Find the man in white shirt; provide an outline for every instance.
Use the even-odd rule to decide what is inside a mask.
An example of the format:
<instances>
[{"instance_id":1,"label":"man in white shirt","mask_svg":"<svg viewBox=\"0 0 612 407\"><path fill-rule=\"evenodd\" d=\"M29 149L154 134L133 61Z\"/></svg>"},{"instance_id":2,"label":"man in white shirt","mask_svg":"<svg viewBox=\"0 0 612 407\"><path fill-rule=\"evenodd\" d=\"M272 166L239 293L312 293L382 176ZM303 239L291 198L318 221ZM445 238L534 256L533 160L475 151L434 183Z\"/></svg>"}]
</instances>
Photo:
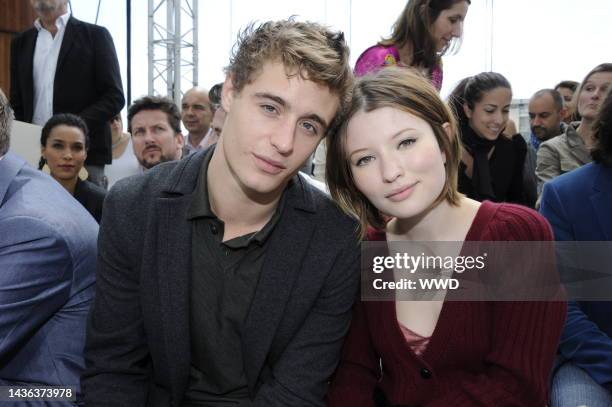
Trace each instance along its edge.
<instances>
[{"instance_id":1,"label":"man in white shirt","mask_svg":"<svg viewBox=\"0 0 612 407\"><path fill-rule=\"evenodd\" d=\"M86 165L91 181L103 185L104 166L111 163L112 157L110 119L122 109L125 102L117 57L111 35L105 28L80 21L71 16L67 8L67 0L29 0L38 17L33 27L14 38L11 45L11 103L17 120L43 125L53 115L59 113L73 113L85 119L90 131L91 143Z\"/></svg>"},{"instance_id":2,"label":"man in white shirt","mask_svg":"<svg viewBox=\"0 0 612 407\"><path fill-rule=\"evenodd\" d=\"M185 137L185 147L190 154L197 151L203 149L203 141L209 130L213 114L212 108L210 102L207 89L200 87L194 87L186 92L182 100L181 107L181 119L188 133Z\"/></svg>"}]
</instances>

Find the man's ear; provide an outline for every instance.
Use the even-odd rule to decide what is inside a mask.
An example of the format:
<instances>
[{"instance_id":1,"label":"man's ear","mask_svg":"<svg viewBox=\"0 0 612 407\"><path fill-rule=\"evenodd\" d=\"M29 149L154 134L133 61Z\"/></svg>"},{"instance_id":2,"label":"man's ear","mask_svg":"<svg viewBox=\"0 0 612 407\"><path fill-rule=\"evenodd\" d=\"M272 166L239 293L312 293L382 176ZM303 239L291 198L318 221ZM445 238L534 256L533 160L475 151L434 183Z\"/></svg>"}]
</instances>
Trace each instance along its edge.
<instances>
[{"instance_id":1,"label":"man's ear","mask_svg":"<svg viewBox=\"0 0 612 407\"><path fill-rule=\"evenodd\" d=\"M175 134L175 138L177 145L178 149L181 150L184 146L185 140L184 142L184 137L181 132L179 132Z\"/></svg>"},{"instance_id":2,"label":"man's ear","mask_svg":"<svg viewBox=\"0 0 612 407\"><path fill-rule=\"evenodd\" d=\"M234 87L233 80L231 74L227 74L222 88L221 101L221 105L226 113L230 113L231 105L235 96L236 91Z\"/></svg>"},{"instance_id":3,"label":"man's ear","mask_svg":"<svg viewBox=\"0 0 612 407\"><path fill-rule=\"evenodd\" d=\"M463 106L462 104L464 112L468 119L471 119L472 111L467 104L468 103L464 103Z\"/></svg>"}]
</instances>

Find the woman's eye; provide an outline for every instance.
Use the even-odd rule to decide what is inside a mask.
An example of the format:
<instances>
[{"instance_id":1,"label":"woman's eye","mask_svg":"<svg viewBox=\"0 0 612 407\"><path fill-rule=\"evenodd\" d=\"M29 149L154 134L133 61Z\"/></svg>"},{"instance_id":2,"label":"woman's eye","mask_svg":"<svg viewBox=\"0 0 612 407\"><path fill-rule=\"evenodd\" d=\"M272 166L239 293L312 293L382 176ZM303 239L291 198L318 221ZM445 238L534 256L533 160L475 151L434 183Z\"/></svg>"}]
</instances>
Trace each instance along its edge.
<instances>
[{"instance_id":1,"label":"woman's eye","mask_svg":"<svg viewBox=\"0 0 612 407\"><path fill-rule=\"evenodd\" d=\"M355 164L357 166L361 166L365 165L373 160L373 157L371 156L366 156L357 160Z\"/></svg>"},{"instance_id":2,"label":"woman's eye","mask_svg":"<svg viewBox=\"0 0 612 407\"><path fill-rule=\"evenodd\" d=\"M406 147L414 143L416 140L412 138L410 138L401 141L398 146L400 148Z\"/></svg>"}]
</instances>

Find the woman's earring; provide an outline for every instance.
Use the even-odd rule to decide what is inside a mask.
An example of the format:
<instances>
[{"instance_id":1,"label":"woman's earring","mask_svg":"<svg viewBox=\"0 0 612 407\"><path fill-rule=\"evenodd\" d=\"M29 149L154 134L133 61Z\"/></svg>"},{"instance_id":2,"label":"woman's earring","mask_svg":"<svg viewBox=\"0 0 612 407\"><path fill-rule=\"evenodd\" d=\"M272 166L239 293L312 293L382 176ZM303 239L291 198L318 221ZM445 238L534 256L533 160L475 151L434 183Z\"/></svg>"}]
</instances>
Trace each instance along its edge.
<instances>
[{"instance_id":1,"label":"woman's earring","mask_svg":"<svg viewBox=\"0 0 612 407\"><path fill-rule=\"evenodd\" d=\"M89 176L88 172L85 167L82 167L79 172L78 175L79 179L80 179L83 181L87 180L88 176Z\"/></svg>"}]
</instances>

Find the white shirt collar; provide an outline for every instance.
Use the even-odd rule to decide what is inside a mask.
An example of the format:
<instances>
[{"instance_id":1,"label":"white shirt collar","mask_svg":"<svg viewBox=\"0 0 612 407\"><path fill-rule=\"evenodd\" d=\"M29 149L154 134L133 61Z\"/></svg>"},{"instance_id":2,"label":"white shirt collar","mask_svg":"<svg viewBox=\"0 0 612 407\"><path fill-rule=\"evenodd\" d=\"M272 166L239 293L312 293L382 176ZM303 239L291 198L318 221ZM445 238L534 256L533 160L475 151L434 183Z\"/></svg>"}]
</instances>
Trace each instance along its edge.
<instances>
[{"instance_id":1,"label":"white shirt collar","mask_svg":"<svg viewBox=\"0 0 612 407\"><path fill-rule=\"evenodd\" d=\"M58 29L59 30L66 26L67 22L71 15L69 11L57 18L55 23ZM44 28L41 23L39 18L37 18L34 23L35 28L39 31Z\"/></svg>"}]
</instances>

